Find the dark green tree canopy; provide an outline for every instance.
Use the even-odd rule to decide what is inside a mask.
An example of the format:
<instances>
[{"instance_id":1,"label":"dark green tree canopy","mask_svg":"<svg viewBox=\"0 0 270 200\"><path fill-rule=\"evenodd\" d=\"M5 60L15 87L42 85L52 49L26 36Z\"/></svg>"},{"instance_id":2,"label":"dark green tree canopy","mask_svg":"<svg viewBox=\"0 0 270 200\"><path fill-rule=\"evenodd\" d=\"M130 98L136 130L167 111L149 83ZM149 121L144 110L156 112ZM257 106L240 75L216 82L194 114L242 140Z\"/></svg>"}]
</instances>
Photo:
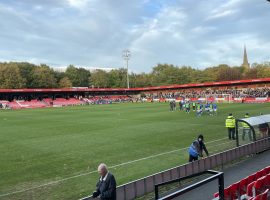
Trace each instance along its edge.
<instances>
[{"instance_id":1,"label":"dark green tree canopy","mask_svg":"<svg viewBox=\"0 0 270 200\"><path fill-rule=\"evenodd\" d=\"M116 69L109 71L100 70L95 70L91 72L83 68L79 68L73 65L68 66L65 72L59 72L44 64L38 65L25 62L5 62L0 64L0 88L48 88L79 87L119 88L123 88L127 86L126 82L127 78L126 69L122 68ZM196 83L220 81L270 77L270 62L265 62L260 64L254 63L250 69L245 69L240 66L230 66L223 64L203 69L196 69L189 66L177 66L169 64L158 64L152 68L150 73L129 73L130 85L132 87L139 87L156 86L176 84Z\"/></svg>"}]
</instances>

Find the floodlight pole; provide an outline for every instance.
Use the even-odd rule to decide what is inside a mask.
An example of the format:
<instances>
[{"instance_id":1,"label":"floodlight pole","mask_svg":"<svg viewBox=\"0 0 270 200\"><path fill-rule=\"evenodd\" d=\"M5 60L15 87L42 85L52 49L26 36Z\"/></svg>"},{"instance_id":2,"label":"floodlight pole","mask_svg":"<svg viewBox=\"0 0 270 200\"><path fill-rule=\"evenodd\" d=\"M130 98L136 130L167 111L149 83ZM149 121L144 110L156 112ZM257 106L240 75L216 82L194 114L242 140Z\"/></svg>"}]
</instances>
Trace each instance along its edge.
<instances>
[{"instance_id":1,"label":"floodlight pole","mask_svg":"<svg viewBox=\"0 0 270 200\"><path fill-rule=\"evenodd\" d=\"M123 50L123 52L122 56L125 61L126 61L127 75L127 88L129 89L130 88L129 81L128 66L129 63L128 63L131 56L131 54L129 50L128 49L124 49L126 50Z\"/></svg>"}]
</instances>

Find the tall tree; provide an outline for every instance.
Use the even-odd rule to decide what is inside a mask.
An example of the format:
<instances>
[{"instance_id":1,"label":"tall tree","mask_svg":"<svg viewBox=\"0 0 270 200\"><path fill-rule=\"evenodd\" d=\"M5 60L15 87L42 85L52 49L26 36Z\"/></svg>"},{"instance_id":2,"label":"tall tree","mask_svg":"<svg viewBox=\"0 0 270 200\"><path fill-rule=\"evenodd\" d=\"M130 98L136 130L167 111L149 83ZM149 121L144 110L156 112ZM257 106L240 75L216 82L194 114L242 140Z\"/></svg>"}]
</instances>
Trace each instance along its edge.
<instances>
[{"instance_id":1,"label":"tall tree","mask_svg":"<svg viewBox=\"0 0 270 200\"><path fill-rule=\"evenodd\" d=\"M138 74L132 73L130 76L130 86L133 87L145 87L152 86L152 79L151 74L148 74L144 73Z\"/></svg>"},{"instance_id":2,"label":"tall tree","mask_svg":"<svg viewBox=\"0 0 270 200\"><path fill-rule=\"evenodd\" d=\"M79 79L78 77L78 85L76 86L81 87L89 87L90 73L89 71L83 68L79 68L77 71Z\"/></svg>"},{"instance_id":3,"label":"tall tree","mask_svg":"<svg viewBox=\"0 0 270 200\"><path fill-rule=\"evenodd\" d=\"M60 79L59 83L59 87L62 88L68 88L72 87L72 83L69 79L68 77L62 77L64 78Z\"/></svg>"},{"instance_id":4,"label":"tall tree","mask_svg":"<svg viewBox=\"0 0 270 200\"><path fill-rule=\"evenodd\" d=\"M218 73L217 81L235 80L238 80L242 78L241 70L238 68L232 68L227 65L219 65L218 68L219 68Z\"/></svg>"},{"instance_id":5,"label":"tall tree","mask_svg":"<svg viewBox=\"0 0 270 200\"><path fill-rule=\"evenodd\" d=\"M65 75L69 78L72 83L73 86L76 87L89 87L90 72L87 70L83 68L77 68L72 65L70 65L66 70Z\"/></svg>"},{"instance_id":6,"label":"tall tree","mask_svg":"<svg viewBox=\"0 0 270 200\"><path fill-rule=\"evenodd\" d=\"M33 72L34 70L37 66L33 64L26 62L20 62L22 63L17 63L17 65L19 69L21 76L22 77L24 78L26 82L25 86L26 88L30 88L34 87L33 84Z\"/></svg>"},{"instance_id":7,"label":"tall tree","mask_svg":"<svg viewBox=\"0 0 270 200\"><path fill-rule=\"evenodd\" d=\"M249 79L258 78L257 73L257 69L255 68L251 68L249 69L245 72L244 77L245 79Z\"/></svg>"},{"instance_id":8,"label":"tall tree","mask_svg":"<svg viewBox=\"0 0 270 200\"><path fill-rule=\"evenodd\" d=\"M33 72L33 88L52 88L57 87L57 84L55 76L54 71L46 65L40 65L40 66L35 68Z\"/></svg>"},{"instance_id":9,"label":"tall tree","mask_svg":"<svg viewBox=\"0 0 270 200\"><path fill-rule=\"evenodd\" d=\"M14 89L21 88L25 87L26 83L24 78L21 76L20 71L16 63L4 63L0 65L0 88L9 89Z\"/></svg>"},{"instance_id":10,"label":"tall tree","mask_svg":"<svg viewBox=\"0 0 270 200\"><path fill-rule=\"evenodd\" d=\"M72 65L69 65L66 70L65 73L65 74L69 79L71 81L73 86L76 87L79 85L79 82L78 69Z\"/></svg>"},{"instance_id":11,"label":"tall tree","mask_svg":"<svg viewBox=\"0 0 270 200\"><path fill-rule=\"evenodd\" d=\"M119 68L121 69L116 69L112 70L108 73L109 81L110 88L111 87L116 88L120 88L127 87L127 70L123 68Z\"/></svg>"},{"instance_id":12,"label":"tall tree","mask_svg":"<svg viewBox=\"0 0 270 200\"><path fill-rule=\"evenodd\" d=\"M103 70L94 70L96 71L92 72L90 79L90 83L93 87L102 88L110 87L109 82L109 76L107 72Z\"/></svg>"}]
</instances>

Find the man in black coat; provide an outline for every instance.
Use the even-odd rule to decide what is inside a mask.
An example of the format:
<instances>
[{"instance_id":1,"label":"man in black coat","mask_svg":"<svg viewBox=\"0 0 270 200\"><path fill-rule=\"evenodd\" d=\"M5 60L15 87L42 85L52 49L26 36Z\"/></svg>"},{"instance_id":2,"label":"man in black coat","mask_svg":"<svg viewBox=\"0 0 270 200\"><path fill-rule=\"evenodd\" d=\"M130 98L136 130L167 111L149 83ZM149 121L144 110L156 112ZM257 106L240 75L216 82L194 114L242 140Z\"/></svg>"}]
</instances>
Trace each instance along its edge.
<instances>
[{"instance_id":1,"label":"man in black coat","mask_svg":"<svg viewBox=\"0 0 270 200\"><path fill-rule=\"evenodd\" d=\"M116 182L114 177L108 170L106 165L102 163L103 164L100 164L98 168L98 172L100 175L101 176L96 186L96 190L97 191L93 192L93 198L97 198L98 197L102 200L116 200Z\"/></svg>"},{"instance_id":2,"label":"man in black coat","mask_svg":"<svg viewBox=\"0 0 270 200\"><path fill-rule=\"evenodd\" d=\"M208 157L209 155L209 154L204 142L204 138L203 135L200 134L197 139L197 140L194 141L191 145L188 150L189 154L189 162L195 161L198 160L198 156L203 157L203 151L205 152Z\"/></svg>"}]
</instances>

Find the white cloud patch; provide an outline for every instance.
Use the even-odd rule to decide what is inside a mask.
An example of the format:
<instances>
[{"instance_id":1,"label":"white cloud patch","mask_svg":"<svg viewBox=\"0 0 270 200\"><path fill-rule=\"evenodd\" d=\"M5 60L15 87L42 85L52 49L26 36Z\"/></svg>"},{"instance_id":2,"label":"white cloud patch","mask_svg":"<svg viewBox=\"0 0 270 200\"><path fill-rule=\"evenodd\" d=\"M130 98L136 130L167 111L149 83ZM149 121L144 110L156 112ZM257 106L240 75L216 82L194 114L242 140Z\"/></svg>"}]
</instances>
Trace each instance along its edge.
<instances>
[{"instance_id":1,"label":"white cloud patch","mask_svg":"<svg viewBox=\"0 0 270 200\"><path fill-rule=\"evenodd\" d=\"M235 14L235 12L236 14L238 10L225 10L221 12L217 11L213 13L211 13L213 14L206 19L208 20L214 19L218 18L231 16Z\"/></svg>"}]
</instances>

